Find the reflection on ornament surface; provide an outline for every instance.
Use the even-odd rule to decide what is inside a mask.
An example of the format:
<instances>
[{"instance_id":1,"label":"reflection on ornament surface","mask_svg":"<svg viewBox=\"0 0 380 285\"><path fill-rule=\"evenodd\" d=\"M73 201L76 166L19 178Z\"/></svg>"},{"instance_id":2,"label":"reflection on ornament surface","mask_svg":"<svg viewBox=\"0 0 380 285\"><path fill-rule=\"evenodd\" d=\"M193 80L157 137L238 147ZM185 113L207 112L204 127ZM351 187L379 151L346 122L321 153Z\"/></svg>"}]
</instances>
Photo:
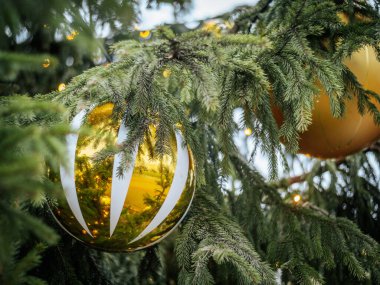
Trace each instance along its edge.
<instances>
[{"instance_id":1,"label":"reflection on ornament surface","mask_svg":"<svg viewBox=\"0 0 380 285\"><path fill-rule=\"evenodd\" d=\"M179 131L170 140L171 153L165 155L161 158L153 155L153 148L155 141L155 127L150 127L150 135L131 156L130 163L123 172L122 176L117 175L122 157L119 153L107 158L99 163L95 163L92 159L94 155L108 147L112 147L125 141L128 131L124 124L114 121L111 117L113 104L106 104L92 110L84 122L95 130L91 134L79 131L79 136L74 134L67 138L68 144L69 162L73 167L61 168L61 181L66 196L58 201L58 207L51 206L54 215L63 228L80 241L102 250L111 251L132 251L149 246L161 240L177 226L190 206L195 187L194 172L194 164L191 153L187 147L183 147L183 140ZM74 117L72 126L78 128L85 112Z\"/></svg>"},{"instance_id":2,"label":"reflection on ornament surface","mask_svg":"<svg viewBox=\"0 0 380 285\"><path fill-rule=\"evenodd\" d=\"M313 157L322 158L340 158L357 152L367 147L380 138L380 127L376 125L371 114L367 112L363 117L358 110L358 100L352 93L351 98L345 101L345 112L343 118L334 118L331 112L329 98L325 90L321 88L320 96L316 99L312 116L312 123L306 132L300 134L299 147L299 152ZM345 59L344 63L357 78L364 88L380 94L380 83L379 79L380 69L380 62L377 60L375 51L372 47L366 46L352 54L350 58ZM273 113L278 124L282 126L283 118L283 114L277 107L273 106ZM380 111L380 104L373 99L372 102Z\"/></svg>"}]
</instances>

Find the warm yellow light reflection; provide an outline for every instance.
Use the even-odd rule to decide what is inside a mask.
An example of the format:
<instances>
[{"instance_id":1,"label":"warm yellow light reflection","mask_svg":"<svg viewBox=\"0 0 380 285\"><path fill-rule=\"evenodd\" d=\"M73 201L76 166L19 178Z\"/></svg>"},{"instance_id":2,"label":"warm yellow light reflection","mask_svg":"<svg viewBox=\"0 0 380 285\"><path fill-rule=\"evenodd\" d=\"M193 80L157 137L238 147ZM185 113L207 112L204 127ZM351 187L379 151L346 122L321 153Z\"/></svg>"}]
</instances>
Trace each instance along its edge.
<instances>
[{"instance_id":1,"label":"warm yellow light reflection","mask_svg":"<svg viewBox=\"0 0 380 285\"><path fill-rule=\"evenodd\" d=\"M61 91L65 90L66 86L64 83L60 83L58 86L57 90L58 88L58 91L62 92Z\"/></svg>"},{"instance_id":2,"label":"warm yellow light reflection","mask_svg":"<svg viewBox=\"0 0 380 285\"><path fill-rule=\"evenodd\" d=\"M293 197L293 201L296 203L298 203L302 200L302 196L299 194L295 194Z\"/></svg>"},{"instance_id":3,"label":"warm yellow light reflection","mask_svg":"<svg viewBox=\"0 0 380 285\"><path fill-rule=\"evenodd\" d=\"M106 205L110 205L111 199L109 196L101 196L100 200L101 204Z\"/></svg>"},{"instance_id":4,"label":"warm yellow light reflection","mask_svg":"<svg viewBox=\"0 0 380 285\"><path fill-rule=\"evenodd\" d=\"M145 31L140 31L139 34L140 38L144 39L148 39L151 35L151 32L148 30L143 30Z\"/></svg>"},{"instance_id":5,"label":"warm yellow light reflection","mask_svg":"<svg viewBox=\"0 0 380 285\"><path fill-rule=\"evenodd\" d=\"M246 136L250 136L252 134L252 130L250 128L246 128L244 131L244 133Z\"/></svg>"},{"instance_id":6,"label":"warm yellow light reflection","mask_svg":"<svg viewBox=\"0 0 380 285\"><path fill-rule=\"evenodd\" d=\"M170 77L171 73L171 70L169 69L165 69L163 72L163 77L166 78Z\"/></svg>"},{"instance_id":7,"label":"warm yellow light reflection","mask_svg":"<svg viewBox=\"0 0 380 285\"><path fill-rule=\"evenodd\" d=\"M50 65L50 59L49 58L45 58L42 64L43 69L44 68L48 68Z\"/></svg>"},{"instance_id":8,"label":"warm yellow light reflection","mask_svg":"<svg viewBox=\"0 0 380 285\"><path fill-rule=\"evenodd\" d=\"M75 39L75 38L79 33L79 32L75 30L70 33L71 34L66 35L66 39L69 41L71 41Z\"/></svg>"}]
</instances>

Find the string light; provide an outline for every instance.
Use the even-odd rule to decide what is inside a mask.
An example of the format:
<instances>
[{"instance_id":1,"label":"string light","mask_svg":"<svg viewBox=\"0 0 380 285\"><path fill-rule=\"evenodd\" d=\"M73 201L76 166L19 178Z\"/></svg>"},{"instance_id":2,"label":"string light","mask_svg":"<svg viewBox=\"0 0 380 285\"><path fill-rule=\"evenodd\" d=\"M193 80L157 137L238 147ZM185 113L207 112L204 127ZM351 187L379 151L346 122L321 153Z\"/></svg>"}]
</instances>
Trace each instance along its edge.
<instances>
[{"instance_id":1,"label":"string light","mask_svg":"<svg viewBox=\"0 0 380 285\"><path fill-rule=\"evenodd\" d=\"M66 86L64 83L60 83L58 86L58 91L60 91L60 92L64 90L65 90Z\"/></svg>"},{"instance_id":2,"label":"string light","mask_svg":"<svg viewBox=\"0 0 380 285\"><path fill-rule=\"evenodd\" d=\"M151 32L148 30L143 30L145 31L140 31L139 34L140 38L145 39L149 39L151 36Z\"/></svg>"},{"instance_id":3,"label":"string light","mask_svg":"<svg viewBox=\"0 0 380 285\"><path fill-rule=\"evenodd\" d=\"M299 194L295 194L293 197L293 201L296 203L298 203L302 200L302 196Z\"/></svg>"},{"instance_id":4,"label":"string light","mask_svg":"<svg viewBox=\"0 0 380 285\"><path fill-rule=\"evenodd\" d=\"M45 58L42 64L43 69L44 68L48 68L50 65L50 59L49 58Z\"/></svg>"},{"instance_id":5,"label":"string light","mask_svg":"<svg viewBox=\"0 0 380 285\"><path fill-rule=\"evenodd\" d=\"M171 70L169 69L165 69L163 72L163 77L166 78L170 77L171 73Z\"/></svg>"},{"instance_id":6,"label":"string light","mask_svg":"<svg viewBox=\"0 0 380 285\"><path fill-rule=\"evenodd\" d=\"M248 128L247 127L244 131L244 133L246 136L250 136L252 133L252 129Z\"/></svg>"}]
</instances>

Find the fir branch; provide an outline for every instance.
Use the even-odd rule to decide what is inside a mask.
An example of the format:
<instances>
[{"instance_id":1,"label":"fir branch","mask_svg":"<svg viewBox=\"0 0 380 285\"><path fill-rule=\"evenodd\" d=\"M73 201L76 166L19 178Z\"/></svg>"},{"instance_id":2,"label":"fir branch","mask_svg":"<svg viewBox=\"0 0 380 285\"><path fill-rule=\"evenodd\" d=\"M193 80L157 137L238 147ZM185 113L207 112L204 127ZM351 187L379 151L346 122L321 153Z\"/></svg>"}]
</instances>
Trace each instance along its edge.
<instances>
[{"instance_id":1,"label":"fir branch","mask_svg":"<svg viewBox=\"0 0 380 285\"><path fill-rule=\"evenodd\" d=\"M201 284L213 284L214 279L210 274L207 265L210 259L214 260L218 264L227 262L235 266L238 273L244 280L243 284L250 284L253 282L261 282L264 284L274 284L274 277L273 273L267 265L261 261L249 242L241 233L238 226L223 215L216 204L211 200L202 195L198 195L195 201L189 217L180 235L177 239L177 245L176 249L178 261L182 271L183 280L189 284L200 284L197 282L204 282Z\"/></svg>"}]
</instances>

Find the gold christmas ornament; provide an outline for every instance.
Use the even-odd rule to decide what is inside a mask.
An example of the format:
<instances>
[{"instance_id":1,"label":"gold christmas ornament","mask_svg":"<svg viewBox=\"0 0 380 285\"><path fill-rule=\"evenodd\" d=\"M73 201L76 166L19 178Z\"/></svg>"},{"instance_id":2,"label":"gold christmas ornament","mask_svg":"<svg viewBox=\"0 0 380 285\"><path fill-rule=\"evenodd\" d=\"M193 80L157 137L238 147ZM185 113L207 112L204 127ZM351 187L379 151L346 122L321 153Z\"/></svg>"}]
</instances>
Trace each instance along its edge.
<instances>
[{"instance_id":1,"label":"gold christmas ornament","mask_svg":"<svg viewBox=\"0 0 380 285\"><path fill-rule=\"evenodd\" d=\"M155 127L150 127L150 135L140 146L136 146L129 163L125 168L121 168L122 155L118 154L95 164L92 159L95 154L104 149L123 143L128 135L128 124L116 123L111 117L114 104L106 104L93 109L84 121L85 125L90 125L94 131L93 133L79 131L79 134L71 134L67 136L68 166L60 168L60 176L64 195L56 203L50 202L50 207L57 221L67 232L80 241L95 248L106 251L122 252L133 251L150 246L162 240L180 223L190 206L195 191L195 181L194 164L191 151L183 145L183 139L181 134L178 130L170 140L170 153L161 157L152 155L155 138ZM73 129L80 129L85 114L83 110L73 119L72 124ZM118 171L122 171L122 176L118 175Z\"/></svg>"},{"instance_id":2,"label":"gold christmas ornament","mask_svg":"<svg viewBox=\"0 0 380 285\"><path fill-rule=\"evenodd\" d=\"M329 158L341 158L359 151L367 147L380 138L380 127L374 123L373 116L367 113L363 116L358 112L357 101L356 97L345 102L346 108L343 118L334 118L330 110L329 98L325 90L322 89L319 97L316 99L312 116L312 123L306 132L300 134L299 152L314 157L326 159ZM357 78L364 88L380 94L380 83L379 79L380 69L380 62L377 60L375 51L371 46L366 46L353 53L351 57L344 60L344 63ZM273 107L273 113L278 124L281 125L283 121L283 116L281 112L277 107ZM380 109L380 104L374 100L371 101Z\"/></svg>"}]
</instances>

